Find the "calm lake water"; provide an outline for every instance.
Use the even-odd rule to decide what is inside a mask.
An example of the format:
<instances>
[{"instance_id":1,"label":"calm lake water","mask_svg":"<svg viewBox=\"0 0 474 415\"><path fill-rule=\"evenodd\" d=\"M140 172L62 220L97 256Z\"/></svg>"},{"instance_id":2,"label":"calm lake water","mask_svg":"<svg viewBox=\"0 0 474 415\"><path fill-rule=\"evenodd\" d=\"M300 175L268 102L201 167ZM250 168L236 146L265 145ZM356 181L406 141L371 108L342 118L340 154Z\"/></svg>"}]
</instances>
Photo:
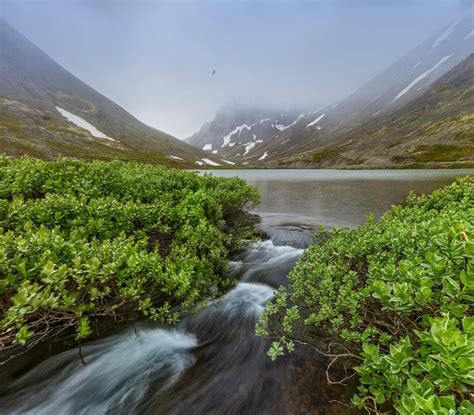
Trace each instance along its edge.
<instances>
[{"instance_id":1,"label":"calm lake water","mask_svg":"<svg viewBox=\"0 0 474 415\"><path fill-rule=\"evenodd\" d=\"M266 170L215 170L206 172L217 176L228 177L237 176L258 187L262 197L262 204L254 211L261 216L265 225L321 225L330 226L339 225L349 227L364 223L368 214L372 212L378 219L391 205L404 203L409 192L413 191L418 194L431 192L438 187L451 183L455 178L474 174L474 169L426 170L360 170L356 171L342 170L277 170L270 169Z\"/></svg>"}]
</instances>

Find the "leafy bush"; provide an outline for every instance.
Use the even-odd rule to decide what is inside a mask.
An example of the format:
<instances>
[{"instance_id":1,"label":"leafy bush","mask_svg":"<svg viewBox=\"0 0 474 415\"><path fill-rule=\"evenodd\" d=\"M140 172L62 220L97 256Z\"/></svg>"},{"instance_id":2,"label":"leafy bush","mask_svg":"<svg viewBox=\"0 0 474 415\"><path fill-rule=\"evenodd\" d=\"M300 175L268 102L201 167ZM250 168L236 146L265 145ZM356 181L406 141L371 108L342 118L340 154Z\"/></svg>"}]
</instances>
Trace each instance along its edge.
<instances>
[{"instance_id":1,"label":"leafy bush","mask_svg":"<svg viewBox=\"0 0 474 415\"><path fill-rule=\"evenodd\" d=\"M140 314L164 322L175 322L182 312L227 288L231 282L224 275L229 250L239 243L241 235L229 226L231 219L259 201L257 191L237 178L227 179L146 165L114 161L86 163L69 159L47 162L24 158L16 159L0 157L0 345L3 350L18 344L34 344L69 327L75 328L78 340L90 336L94 321L102 316L120 317Z\"/></svg>"},{"instance_id":2,"label":"leafy bush","mask_svg":"<svg viewBox=\"0 0 474 415\"><path fill-rule=\"evenodd\" d=\"M474 414L473 394L474 378L474 319L472 306L474 299L474 181L466 177L428 196L416 197L410 194L406 207L394 207L377 223L370 219L367 225L352 230L338 229L329 230L325 241L308 249L289 276L289 289L281 288L277 297L262 317L257 332L268 335L272 315L282 314L283 330L269 352L273 358L294 347L294 341L301 341L302 335L292 333L300 323L306 328L302 332L310 333L317 328L351 352L360 363L355 367L360 383L357 395L353 399L353 404L374 413L380 413L394 407L399 414Z\"/></svg>"}]
</instances>

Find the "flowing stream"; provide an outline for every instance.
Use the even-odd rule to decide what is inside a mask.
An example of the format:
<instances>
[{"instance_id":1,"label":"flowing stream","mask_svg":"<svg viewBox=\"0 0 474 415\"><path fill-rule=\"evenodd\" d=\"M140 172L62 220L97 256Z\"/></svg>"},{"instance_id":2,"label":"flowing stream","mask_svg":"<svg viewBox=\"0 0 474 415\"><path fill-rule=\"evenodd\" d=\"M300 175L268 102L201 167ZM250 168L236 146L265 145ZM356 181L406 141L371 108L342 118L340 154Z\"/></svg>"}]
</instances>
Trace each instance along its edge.
<instances>
[{"instance_id":1,"label":"flowing stream","mask_svg":"<svg viewBox=\"0 0 474 415\"><path fill-rule=\"evenodd\" d=\"M392 204L402 202L409 190L430 191L439 185L449 183L459 172L446 173L441 177L420 179L416 177L389 179L377 182L363 177L359 180L303 178L288 179L294 172L278 179L262 178L261 172L256 172L253 181L261 190L264 200L258 213L263 217L262 231L267 239L250 244L246 250L231 259L229 275L236 280L236 286L209 307L184 320L176 327L162 327L151 324L142 324L105 338L85 344L82 348L84 366L76 348L52 356L31 367L13 380L0 386L0 414L58 415L63 414L221 414L229 415L252 414L316 414L347 413L347 409L332 401L349 397L352 391L339 387L327 388L324 364L315 352L305 347L297 347L295 353L272 362L266 354L271 340L255 336L255 324L267 301L273 297L274 288L287 283L286 276L313 239L311 227L317 224L354 226L362 222L365 215L371 212L378 216ZM250 182L249 172L240 173ZM321 196L332 197L332 200L321 200ZM216 174L229 175L228 171Z\"/></svg>"},{"instance_id":2,"label":"flowing stream","mask_svg":"<svg viewBox=\"0 0 474 415\"><path fill-rule=\"evenodd\" d=\"M283 283L287 274L312 239L311 230L293 227L272 227L268 232L272 239L251 243L244 252L236 256L231 263L229 273L238 281L234 287L211 306L184 320L175 328L154 327L150 324L128 329L118 334L82 346L82 354L87 364L83 365L76 349L69 350L46 359L10 385L0 402L3 413L40 415L61 414L149 413L164 414L272 414L284 405L283 401L287 364L273 362L266 356L269 340L255 336L255 323L266 302L272 298L274 288Z\"/></svg>"}]
</instances>

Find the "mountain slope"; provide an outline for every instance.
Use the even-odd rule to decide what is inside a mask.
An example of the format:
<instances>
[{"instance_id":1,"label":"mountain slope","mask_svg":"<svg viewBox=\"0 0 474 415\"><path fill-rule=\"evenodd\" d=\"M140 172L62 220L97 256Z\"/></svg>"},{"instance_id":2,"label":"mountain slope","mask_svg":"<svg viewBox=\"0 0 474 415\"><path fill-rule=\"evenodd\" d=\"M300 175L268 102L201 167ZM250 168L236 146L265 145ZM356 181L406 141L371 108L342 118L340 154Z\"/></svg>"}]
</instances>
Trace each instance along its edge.
<instances>
[{"instance_id":1,"label":"mountain slope","mask_svg":"<svg viewBox=\"0 0 474 415\"><path fill-rule=\"evenodd\" d=\"M54 158L60 155L66 155L90 159L95 158L110 159L116 158L137 160L179 165L195 165L195 161L210 157L204 152L196 149L167 134L145 125L116 104L90 87L63 68L6 22L0 19L0 152L15 155L25 154L45 158Z\"/></svg>"},{"instance_id":2,"label":"mountain slope","mask_svg":"<svg viewBox=\"0 0 474 415\"><path fill-rule=\"evenodd\" d=\"M297 165L304 166L333 167L342 166L369 167L410 166L417 167L474 166L474 54L471 55L432 84L425 93L402 106L382 115L374 122L358 124L338 135L329 144L276 162L280 167Z\"/></svg>"},{"instance_id":3,"label":"mountain slope","mask_svg":"<svg viewBox=\"0 0 474 415\"><path fill-rule=\"evenodd\" d=\"M387 114L424 94L434 82L469 56L474 51L473 18L471 14L450 25L434 35L364 85L355 92L337 104L312 112L301 119L294 126L287 130L275 140L271 140L268 145L261 149L268 154L267 163L293 156L311 149L317 149L337 140L348 130L358 126L376 123ZM253 162L258 162L258 154Z\"/></svg>"}]
</instances>

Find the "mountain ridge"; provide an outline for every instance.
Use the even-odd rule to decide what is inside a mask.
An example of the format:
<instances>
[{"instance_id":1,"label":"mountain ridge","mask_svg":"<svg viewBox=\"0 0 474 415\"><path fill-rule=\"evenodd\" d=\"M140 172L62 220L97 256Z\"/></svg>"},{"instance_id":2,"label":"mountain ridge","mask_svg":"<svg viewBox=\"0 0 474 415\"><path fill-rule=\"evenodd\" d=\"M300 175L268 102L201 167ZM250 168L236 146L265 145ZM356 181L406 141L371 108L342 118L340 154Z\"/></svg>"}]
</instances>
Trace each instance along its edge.
<instances>
[{"instance_id":1,"label":"mountain ridge","mask_svg":"<svg viewBox=\"0 0 474 415\"><path fill-rule=\"evenodd\" d=\"M281 166L291 167L293 160L297 160L299 154L304 155L321 150L342 139L346 135L358 128L367 129L385 119L386 114L393 114L398 109L415 100L429 90L434 82L458 65L473 52L473 43L469 37L474 26L472 15L469 14L438 31L404 55L339 102L313 111L308 111L294 119L290 127L273 135L254 148L242 158L242 155L229 154L230 160L256 166L276 167ZM297 166L321 166L325 163L304 163L299 160ZM381 167L395 164L391 162ZM338 166L344 167L343 163Z\"/></svg>"},{"instance_id":2,"label":"mountain ridge","mask_svg":"<svg viewBox=\"0 0 474 415\"><path fill-rule=\"evenodd\" d=\"M424 94L386 114L374 124L361 124L347 130L334 141L316 150L308 150L301 154L276 162L280 167L306 164L313 167L356 167L361 168L388 167L437 167L467 167L474 166L474 54L471 55L434 82Z\"/></svg>"}]
</instances>

